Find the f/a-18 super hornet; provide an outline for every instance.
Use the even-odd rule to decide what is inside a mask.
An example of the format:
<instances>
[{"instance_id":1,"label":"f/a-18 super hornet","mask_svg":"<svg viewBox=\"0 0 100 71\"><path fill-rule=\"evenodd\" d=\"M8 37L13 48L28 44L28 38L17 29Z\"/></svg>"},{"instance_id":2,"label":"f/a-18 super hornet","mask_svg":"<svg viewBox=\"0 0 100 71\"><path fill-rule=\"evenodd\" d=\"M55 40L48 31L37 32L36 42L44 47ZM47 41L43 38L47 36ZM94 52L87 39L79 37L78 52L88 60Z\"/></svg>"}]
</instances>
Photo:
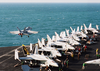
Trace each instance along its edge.
<instances>
[{"instance_id":1,"label":"f/a-18 super hornet","mask_svg":"<svg viewBox=\"0 0 100 71\"><path fill-rule=\"evenodd\" d=\"M17 34L21 36L22 38L23 35L27 35L29 38L29 35L33 34L37 34L39 32L37 31L30 31L33 29L30 27L25 27L24 30L20 30L17 26L18 31L10 31L10 33L15 34Z\"/></svg>"}]
</instances>

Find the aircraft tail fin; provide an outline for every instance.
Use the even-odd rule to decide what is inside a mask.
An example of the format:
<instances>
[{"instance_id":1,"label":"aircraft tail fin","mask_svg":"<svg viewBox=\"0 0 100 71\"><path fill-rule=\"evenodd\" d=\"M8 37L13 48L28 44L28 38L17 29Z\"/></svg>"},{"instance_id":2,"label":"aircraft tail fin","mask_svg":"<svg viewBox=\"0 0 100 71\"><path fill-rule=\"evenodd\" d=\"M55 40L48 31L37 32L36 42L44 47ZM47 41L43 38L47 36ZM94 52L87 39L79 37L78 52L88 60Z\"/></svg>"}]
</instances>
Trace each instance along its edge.
<instances>
[{"instance_id":1,"label":"aircraft tail fin","mask_svg":"<svg viewBox=\"0 0 100 71\"><path fill-rule=\"evenodd\" d=\"M26 27L26 30L32 30L32 28L30 27Z\"/></svg>"},{"instance_id":2,"label":"aircraft tail fin","mask_svg":"<svg viewBox=\"0 0 100 71\"><path fill-rule=\"evenodd\" d=\"M56 37L56 41L60 39L59 34L58 36L57 32L55 32Z\"/></svg>"},{"instance_id":3,"label":"aircraft tail fin","mask_svg":"<svg viewBox=\"0 0 100 71\"><path fill-rule=\"evenodd\" d=\"M49 35L47 35L48 42L49 41L51 41L51 39Z\"/></svg>"},{"instance_id":4,"label":"aircraft tail fin","mask_svg":"<svg viewBox=\"0 0 100 71\"><path fill-rule=\"evenodd\" d=\"M47 41L47 46L51 46L51 39L49 35L47 35L48 43Z\"/></svg>"},{"instance_id":5,"label":"aircraft tail fin","mask_svg":"<svg viewBox=\"0 0 100 71\"><path fill-rule=\"evenodd\" d=\"M46 46L45 45L45 40L46 39L42 38L42 45Z\"/></svg>"},{"instance_id":6,"label":"aircraft tail fin","mask_svg":"<svg viewBox=\"0 0 100 71\"><path fill-rule=\"evenodd\" d=\"M32 43L30 43L30 51L34 50L32 48Z\"/></svg>"},{"instance_id":7,"label":"aircraft tail fin","mask_svg":"<svg viewBox=\"0 0 100 71\"><path fill-rule=\"evenodd\" d=\"M70 33L75 33L75 29L73 30L71 26L70 28L72 32Z\"/></svg>"},{"instance_id":8,"label":"aircraft tail fin","mask_svg":"<svg viewBox=\"0 0 100 71\"><path fill-rule=\"evenodd\" d=\"M26 26L24 29L24 32L26 32Z\"/></svg>"},{"instance_id":9,"label":"aircraft tail fin","mask_svg":"<svg viewBox=\"0 0 100 71\"><path fill-rule=\"evenodd\" d=\"M82 24L80 29L82 32L83 28L83 27Z\"/></svg>"},{"instance_id":10,"label":"aircraft tail fin","mask_svg":"<svg viewBox=\"0 0 100 71\"><path fill-rule=\"evenodd\" d=\"M79 32L79 25L77 28L77 32Z\"/></svg>"},{"instance_id":11,"label":"aircraft tail fin","mask_svg":"<svg viewBox=\"0 0 100 71\"><path fill-rule=\"evenodd\" d=\"M28 50L25 46L25 45L22 44L24 53L28 55L30 55L29 51Z\"/></svg>"},{"instance_id":12,"label":"aircraft tail fin","mask_svg":"<svg viewBox=\"0 0 100 71\"><path fill-rule=\"evenodd\" d=\"M35 49L34 54L38 54L38 44L35 44Z\"/></svg>"},{"instance_id":13,"label":"aircraft tail fin","mask_svg":"<svg viewBox=\"0 0 100 71\"><path fill-rule=\"evenodd\" d=\"M92 28L92 24L90 22L89 28Z\"/></svg>"},{"instance_id":14,"label":"aircraft tail fin","mask_svg":"<svg viewBox=\"0 0 100 71\"><path fill-rule=\"evenodd\" d=\"M86 25L84 23L83 26L84 24L84 29L87 29Z\"/></svg>"},{"instance_id":15,"label":"aircraft tail fin","mask_svg":"<svg viewBox=\"0 0 100 71\"><path fill-rule=\"evenodd\" d=\"M61 37L63 37L63 33L61 31L60 36Z\"/></svg>"},{"instance_id":16,"label":"aircraft tail fin","mask_svg":"<svg viewBox=\"0 0 100 71\"><path fill-rule=\"evenodd\" d=\"M64 37L66 37L66 34L64 30Z\"/></svg>"},{"instance_id":17,"label":"aircraft tail fin","mask_svg":"<svg viewBox=\"0 0 100 71\"><path fill-rule=\"evenodd\" d=\"M69 30L66 29L67 36L69 36Z\"/></svg>"},{"instance_id":18,"label":"aircraft tail fin","mask_svg":"<svg viewBox=\"0 0 100 71\"><path fill-rule=\"evenodd\" d=\"M48 41L47 43L47 47L50 47L51 45L51 41Z\"/></svg>"},{"instance_id":19,"label":"aircraft tail fin","mask_svg":"<svg viewBox=\"0 0 100 71\"><path fill-rule=\"evenodd\" d=\"M66 37L65 31L63 31L63 37Z\"/></svg>"},{"instance_id":20,"label":"aircraft tail fin","mask_svg":"<svg viewBox=\"0 0 100 71\"><path fill-rule=\"evenodd\" d=\"M21 60L19 58L18 52L19 52L16 48L15 53L15 61L17 58L20 62Z\"/></svg>"},{"instance_id":21,"label":"aircraft tail fin","mask_svg":"<svg viewBox=\"0 0 100 71\"><path fill-rule=\"evenodd\" d=\"M88 33L87 28L85 24L83 24L84 26L84 30L86 34Z\"/></svg>"},{"instance_id":22,"label":"aircraft tail fin","mask_svg":"<svg viewBox=\"0 0 100 71\"><path fill-rule=\"evenodd\" d=\"M38 44L41 49L42 47L42 45L39 39L38 40Z\"/></svg>"},{"instance_id":23,"label":"aircraft tail fin","mask_svg":"<svg viewBox=\"0 0 100 71\"><path fill-rule=\"evenodd\" d=\"M99 30L99 25L96 25L96 29Z\"/></svg>"},{"instance_id":24,"label":"aircraft tail fin","mask_svg":"<svg viewBox=\"0 0 100 71\"><path fill-rule=\"evenodd\" d=\"M52 41L55 41L55 36L53 35L52 37Z\"/></svg>"},{"instance_id":25,"label":"aircraft tail fin","mask_svg":"<svg viewBox=\"0 0 100 71\"><path fill-rule=\"evenodd\" d=\"M21 32L21 31L17 26L18 31Z\"/></svg>"},{"instance_id":26,"label":"aircraft tail fin","mask_svg":"<svg viewBox=\"0 0 100 71\"><path fill-rule=\"evenodd\" d=\"M75 33L75 29L74 29L72 33Z\"/></svg>"},{"instance_id":27,"label":"aircraft tail fin","mask_svg":"<svg viewBox=\"0 0 100 71\"><path fill-rule=\"evenodd\" d=\"M72 32L74 31L71 26L70 28Z\"/></svg>"},{"instance_id":28,"label":"aircraft tail fin","mask_svg":"<svg viewBox=\"0 0 100 71\"><path fill-rule=\"evenodd\" d=\"M64 38L65 37L66 37L65 31L63 31L60 33L60 37Z\"/></svg>"},{"instance_id":29,"label":"aircraft tail fin","mask_svg":"<svg viewBox=\"0 0 100 71\"><path fill-rule=\"evenodd\" d=\"M56 37L58 35L56 31L55 33Z\"/></svg>"}]
</instances>

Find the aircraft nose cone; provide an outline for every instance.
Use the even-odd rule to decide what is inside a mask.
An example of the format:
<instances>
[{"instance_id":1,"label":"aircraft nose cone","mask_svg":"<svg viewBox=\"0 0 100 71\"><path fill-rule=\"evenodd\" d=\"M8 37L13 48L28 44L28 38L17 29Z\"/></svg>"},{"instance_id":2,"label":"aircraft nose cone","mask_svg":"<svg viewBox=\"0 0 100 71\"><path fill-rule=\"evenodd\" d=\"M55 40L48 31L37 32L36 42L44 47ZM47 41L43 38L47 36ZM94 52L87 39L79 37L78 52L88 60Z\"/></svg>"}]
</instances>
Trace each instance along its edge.
<instances>
[{"instance_id":1,"label":"aircraft nose cone","mask_svg":"<svg viewBox=\"0 0 100 71\"><path fill-rule=\"evenodd\" d=\"M58 64L56 64L55 67L58 67Z\"/></svg>"},{"instance_id":2,"label":"aircraft nose cone","mask_svg":"<svg viewBox=\"0 0 100 71\"><path fill-rule=\"evenodd\" d=\"M61 57L62 55L61 56L60 52L57 52L57 56Z\"/></svg>"},{"instance_id":3,"label":"aircraft nose cone","mask_svg":"<svg viewBox=\"0 0 100 71\"><path fill-rule=\"evenodd\" d=\"M81 44L77 42L76 45L81 45Z\"/></svg>"},{"instance_id":4,"label":"aircraft nose cone","mask_svg":"<svg viewBox=\"0 0 100 71\"><path fill-rule=\"evenodd\" d=\"M89 64L93 64L98 62L94 60L90 60L92 61L87 61L84 63Z\"/></svg>"},{"instance_id":5,"label":"aircraft nose cone","mask_svg":"<svg viewBox=\"0 0 100 71\"><path fill-rule=\"evenodd\" d=\"M51 66L58 67L58 65L55 61L51 61L50 64Z\"/></svg>"},{"instance_id":6,"label":"aircraft nose cone","mask_svg":"<svg viewBox=\"0 0 100 71\"><path fill-rule=\"evenodd\" d=\"M89 63L93 63L91 61L87 61L84 63L88 64Z\"/></svg>"},{"instance_id":7,"label":"aircraft nose cone","mask_svg":"<svg viewBox=\"0 0 100 71\"><path fill-rule=\"evenodd\" d=\"M59 56L61 57L63 55L60 54Z\"/></svg>"},{"instance_id":8,"label":"aircraft nose cone","mask_svg":"<svg viewBox=\"0 0 100 71\"><path fill-rule=\"evenodd\" d=\"M76 49L73 47L69 47L69 49L74 50Z\"/></svg>"},{"instance_id":9,"label":"aircraft nose cone","mask_svg":"<svg viewBox=\"0 0 100 71\"><path fill-rule=\"evenodd\" d=\"M54 67L58 67L58 64L56 63L53 64Z\"/></svg>"},{"instance_id":10,"label":"aircraft nose cone","mask_svg":"<svg viewBox=\"0 0 100 71\"><path fill-rule=\"evenodd\" d=\"M79 41L80 41L80 39L76 39Z\"/></svg>"},{"instance_id":11,"label":"aircraft nose cone","mask_svg":"<svg viewBox=\"0 0 100 71\"><path fill-rule=\"evenodd\" d=\"M60 56L61 58L62 55L60 53L56 56Z\"/></svg>"}]
</instances>

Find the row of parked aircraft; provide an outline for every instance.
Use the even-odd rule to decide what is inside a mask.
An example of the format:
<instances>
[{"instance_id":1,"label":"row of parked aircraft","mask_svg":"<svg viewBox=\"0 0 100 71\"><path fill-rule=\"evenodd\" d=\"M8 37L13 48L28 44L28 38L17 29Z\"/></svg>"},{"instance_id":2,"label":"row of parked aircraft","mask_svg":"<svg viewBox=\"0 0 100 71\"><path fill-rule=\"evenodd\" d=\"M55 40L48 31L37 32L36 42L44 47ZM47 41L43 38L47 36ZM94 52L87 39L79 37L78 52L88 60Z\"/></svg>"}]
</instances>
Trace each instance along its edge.
<instances>
[{"instance_id":1,"label":"row of parked aircraft","mask_svg":"<svg viewBox=\"0 0 100 71\"><path fill-rule=\"evenodd\" d=\"M23 44L24 50L26 52L27 56L25 57L19 57L17 48L15 51L15 59L18 59L20 61L24 61L22 60L27 61L28 59L29 63L32 63L33 59L35 61L40 65L45 67L46 66L51 66L58 67L58 65L52 58L56 57L60 57L63 55L58 51L61 50L59 51L73 50L73 51L75 50L74 45L80 45L82 44L78 41L81 41L80 37L81 38L88 38L87 34L89 33L87 32L91 32L90 31L95 34L99 34L98 29L99 31L98 25L96 25L97 29L93 28L92 29L92 25L91 22L88 29L85 25L84 23L84 33L83 30L82 25L80 30L79 31L79 27L78 25L77 30L76 32L74 28L74 31L71 26L70 28L72 32L70 33L72 34L69 34L69 30L66 29L66 31L62 31L60 34L60 35L56 32L55 31L55 35L52 36L52 40L48 34L47 37L47 41L48 39L47 43L45 43L45 39L43 37L41 41L38 39L38 44L35 45L34 49L32 48L32 44L30 44L30 51L34 51L31 53L29 53L27 49L26 49L24 45ZM42 52L45 52L44 51L49 52L51 53L46 55ZM71 54L71 52L66 52L69 54ZM40 51L41 53L38 52ZM59 58L58 60L60 61ZM38 61L40 62L37 62Z\"/></svg>"},{"instance_id":2,"label":"row of parked aircraft","mask_svg":"<svg viewBox=\"0 0 100 71\"><path fill-rule=\"evenodd\" d=\"M26 50L25 46L23 46L27 54L27 56L25 57L19 57L17 48L15 51L15 60L18 59L20 61L30 61L31 64L33 60L41 63L40 65L45 66L49 66L50 65L56 67L58 67L58 65L55 61L51 59L47 56L41 55L38 53L38 45L36 43L35 48L35 49L34 53L29 53L27 49ZM39 63L38 62L38 64L39 64Z\"/></svg>"}]
</instances>

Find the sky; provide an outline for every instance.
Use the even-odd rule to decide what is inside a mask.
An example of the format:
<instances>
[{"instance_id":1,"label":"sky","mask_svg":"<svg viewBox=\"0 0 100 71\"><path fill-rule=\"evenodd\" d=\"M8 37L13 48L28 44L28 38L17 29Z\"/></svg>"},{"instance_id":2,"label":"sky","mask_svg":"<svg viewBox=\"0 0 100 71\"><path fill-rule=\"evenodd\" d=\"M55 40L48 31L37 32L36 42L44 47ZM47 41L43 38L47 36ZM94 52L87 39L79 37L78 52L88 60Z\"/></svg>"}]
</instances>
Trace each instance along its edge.
<instances>
[{"instance_id":1,"label":"sky","mask_svg":"<svg viewBox=\"0 0 100 71\"><path fill-rule=\"evenodd\" d=\"M10 3L13 2L17 3L15 2L28 3L28 2L31 3L36 3L34 2L38 3L36 2L41 3L100 3L100 0L0 0L1 3L4 2Z\"/></svg>"}]
</instances>

